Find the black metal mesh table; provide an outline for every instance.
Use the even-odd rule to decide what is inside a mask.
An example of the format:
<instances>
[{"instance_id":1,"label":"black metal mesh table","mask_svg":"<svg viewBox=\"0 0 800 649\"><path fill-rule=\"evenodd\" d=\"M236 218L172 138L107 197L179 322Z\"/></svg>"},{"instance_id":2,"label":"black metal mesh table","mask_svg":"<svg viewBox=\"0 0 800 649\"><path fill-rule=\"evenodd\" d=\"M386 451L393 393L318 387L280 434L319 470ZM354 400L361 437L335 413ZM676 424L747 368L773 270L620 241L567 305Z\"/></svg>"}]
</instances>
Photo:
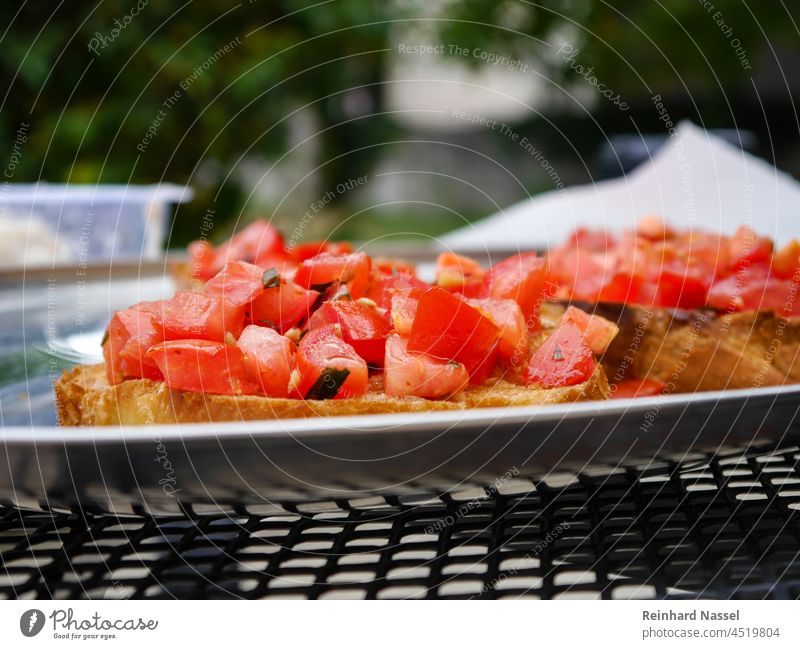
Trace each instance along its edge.
<instances>
[{"instance_id":1,"label":"black metal mesh table","mask_svg":"<svg viewBox=\"0 0 800 649\"><path fill-rule=\"evenodd\" d=\"M25 512L11 508L0 508L0 597L143 598L329 598L576 598L800 598L800 450L794 447L767 454L628 468L604 475L578 474L540 484L520 480L415 503L384 497L361 503L295 504L267 512L252 508L203 516L184 503L185 515L162 518L146 516L119 517L82 512Z\"/></svg>"}]
</instances>

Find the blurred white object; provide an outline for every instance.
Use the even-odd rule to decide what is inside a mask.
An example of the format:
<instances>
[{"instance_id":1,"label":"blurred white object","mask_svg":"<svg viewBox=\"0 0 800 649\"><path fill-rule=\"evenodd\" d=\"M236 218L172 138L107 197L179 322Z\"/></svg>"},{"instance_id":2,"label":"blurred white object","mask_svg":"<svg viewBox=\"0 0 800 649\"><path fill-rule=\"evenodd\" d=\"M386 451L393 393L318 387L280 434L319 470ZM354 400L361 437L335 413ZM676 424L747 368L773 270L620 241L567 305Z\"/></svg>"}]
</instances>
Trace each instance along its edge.
<instances>
[{"instance_id":1,"label":"blurred white object","mask_svg":"<svg viewBox=\"0 0 800 649\"><path fill-rule=\"evenodd\" d=\"M22 259L29 266L40 266L50 263L67 263L71 258L68 248L58 240L55 231L42 221L33 217L29 220L5 218L0 226L0 268L8 268L20 266Z\"/></svg>"},{"instance_id":2,"label":"blurred white object","mask_svg":"<svg viewBox=\"0 0 800 649\"><path fill-rule=\"evenodd\" d=\"M467 251L544 248L561 242L580 226L618 231L633 227L641 215L660 214L673 226L684 229L696 228L731 233L740 225L747 224L760 233L772 237L779 244L793 238L800 238L800 183L768 163L729 144L720 138L688 122L681 122L668 141L649 161L639 166L626 176L545 193L516 204L494 215L441 237L442 244L453 249Z\"/></svg>"},{"instance_id":3,"label":"blurred white object","mask_svg":"<svg viewBox=\"0 0 800 649\"><path fill-rule=\"evenodd\" d=\"M39 183L35 184L10 184L0 188L0 235L3 266L27 267L74 262L81 264L112 260L155 259L162 253L170 204L188 202L192 196L191 188L171 184L151 185L63 185Z\"/></svg>"}]
</instances>

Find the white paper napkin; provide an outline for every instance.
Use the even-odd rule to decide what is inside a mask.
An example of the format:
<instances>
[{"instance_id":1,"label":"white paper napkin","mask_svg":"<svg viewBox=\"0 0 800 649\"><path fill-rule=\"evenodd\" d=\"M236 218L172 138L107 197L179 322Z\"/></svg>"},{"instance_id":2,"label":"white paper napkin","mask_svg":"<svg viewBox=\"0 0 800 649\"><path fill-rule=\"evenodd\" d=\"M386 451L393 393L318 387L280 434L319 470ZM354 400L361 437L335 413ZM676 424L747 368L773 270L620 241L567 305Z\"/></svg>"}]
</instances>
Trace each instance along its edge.
<instances>
[{"instance_id":1,"label":"white paper napkin","mask_svg":"<svg viewBox=\"0 0 800 649\"><path fill-rule=\"evenodd\" d=\"M516 204L494 215L442 237L443 246L465 251L517 248L543 248L560 243L579 225L618 231L633 226L640 215L659 214L674 226L683 229L695 228L732 233L739 225L747 224L760 233L772 237L779 244L793 238L800 238L800 182L761 159L749 154L689 122L682 122L662 148L649 160L624 177L548 192Z\"/></svg>"}]
</instances>

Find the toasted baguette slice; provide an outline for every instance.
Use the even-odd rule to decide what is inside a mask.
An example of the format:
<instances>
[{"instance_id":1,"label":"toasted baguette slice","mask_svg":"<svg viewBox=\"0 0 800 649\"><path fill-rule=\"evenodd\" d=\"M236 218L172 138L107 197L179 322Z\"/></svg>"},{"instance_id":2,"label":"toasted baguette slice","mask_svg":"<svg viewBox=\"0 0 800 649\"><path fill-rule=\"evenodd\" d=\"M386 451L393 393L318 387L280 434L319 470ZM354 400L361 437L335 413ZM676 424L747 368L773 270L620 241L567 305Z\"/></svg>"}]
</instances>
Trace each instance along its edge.
<instances>
[{"instance_id":1,"label":"toasted baguette slice","mask_svg":"<svg viewBox=\"0 0 800 649\"><path fill-rule=\"evenodd\" d=\"M108 385L103 364L77 367L64 373L55 383L55 392L60 425L162 424L192 422L206 422L389 413L551 404L608 398L609 388L605 373L600 365L589 380L579 385L550 389L522 386L497 378L491 379L482 385L468 388L458 400L427 400L413 397L395 398L385 396L379 377L373 381L367 394L363 397L324 401L298 400L257 396L226 396L171 390L162 382L143 379L126 381L115 386Z\"/></svg>"},{"instance_id":2,"label":"toasted baguette slice","mask_svg":"<svg viewBox=\"0 0 800 649\"><path fill-rule=\"evenodd\" d=\"M800 381L800 318L780 318L770 311L752 311L736 313L722 313L709 309L688 310L615 304L572 302L579 308L606 318L619 325L620 331L601 360L610 381L614 383L627 379L652 379L665 384L670 392L689 392L779 385ZM542 320L546 327L556 325L566 305L559 303L549 303L543 306Z\"/></svg>"}]
</instances>

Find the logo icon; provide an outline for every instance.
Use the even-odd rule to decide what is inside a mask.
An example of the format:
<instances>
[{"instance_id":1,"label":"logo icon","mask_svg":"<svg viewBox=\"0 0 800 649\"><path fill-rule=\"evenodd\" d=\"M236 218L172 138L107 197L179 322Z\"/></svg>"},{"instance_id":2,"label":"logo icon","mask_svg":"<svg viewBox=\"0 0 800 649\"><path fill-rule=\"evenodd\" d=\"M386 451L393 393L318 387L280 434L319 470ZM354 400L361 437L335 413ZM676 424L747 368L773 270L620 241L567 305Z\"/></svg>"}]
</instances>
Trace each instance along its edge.
<instances>
[{"instance_id":1,"label":"logo icon","mask_svg":"<svg viewBox=\"0 0 800 649\"><path fill-rule=\"evenodd\" d=\"M45 616L43 612L37 609L31 609L24 612L20 619L20 629L23 635L27 637L32 637L37 635L42 629L45 623Z\"/></svg>"}]
</instances>

